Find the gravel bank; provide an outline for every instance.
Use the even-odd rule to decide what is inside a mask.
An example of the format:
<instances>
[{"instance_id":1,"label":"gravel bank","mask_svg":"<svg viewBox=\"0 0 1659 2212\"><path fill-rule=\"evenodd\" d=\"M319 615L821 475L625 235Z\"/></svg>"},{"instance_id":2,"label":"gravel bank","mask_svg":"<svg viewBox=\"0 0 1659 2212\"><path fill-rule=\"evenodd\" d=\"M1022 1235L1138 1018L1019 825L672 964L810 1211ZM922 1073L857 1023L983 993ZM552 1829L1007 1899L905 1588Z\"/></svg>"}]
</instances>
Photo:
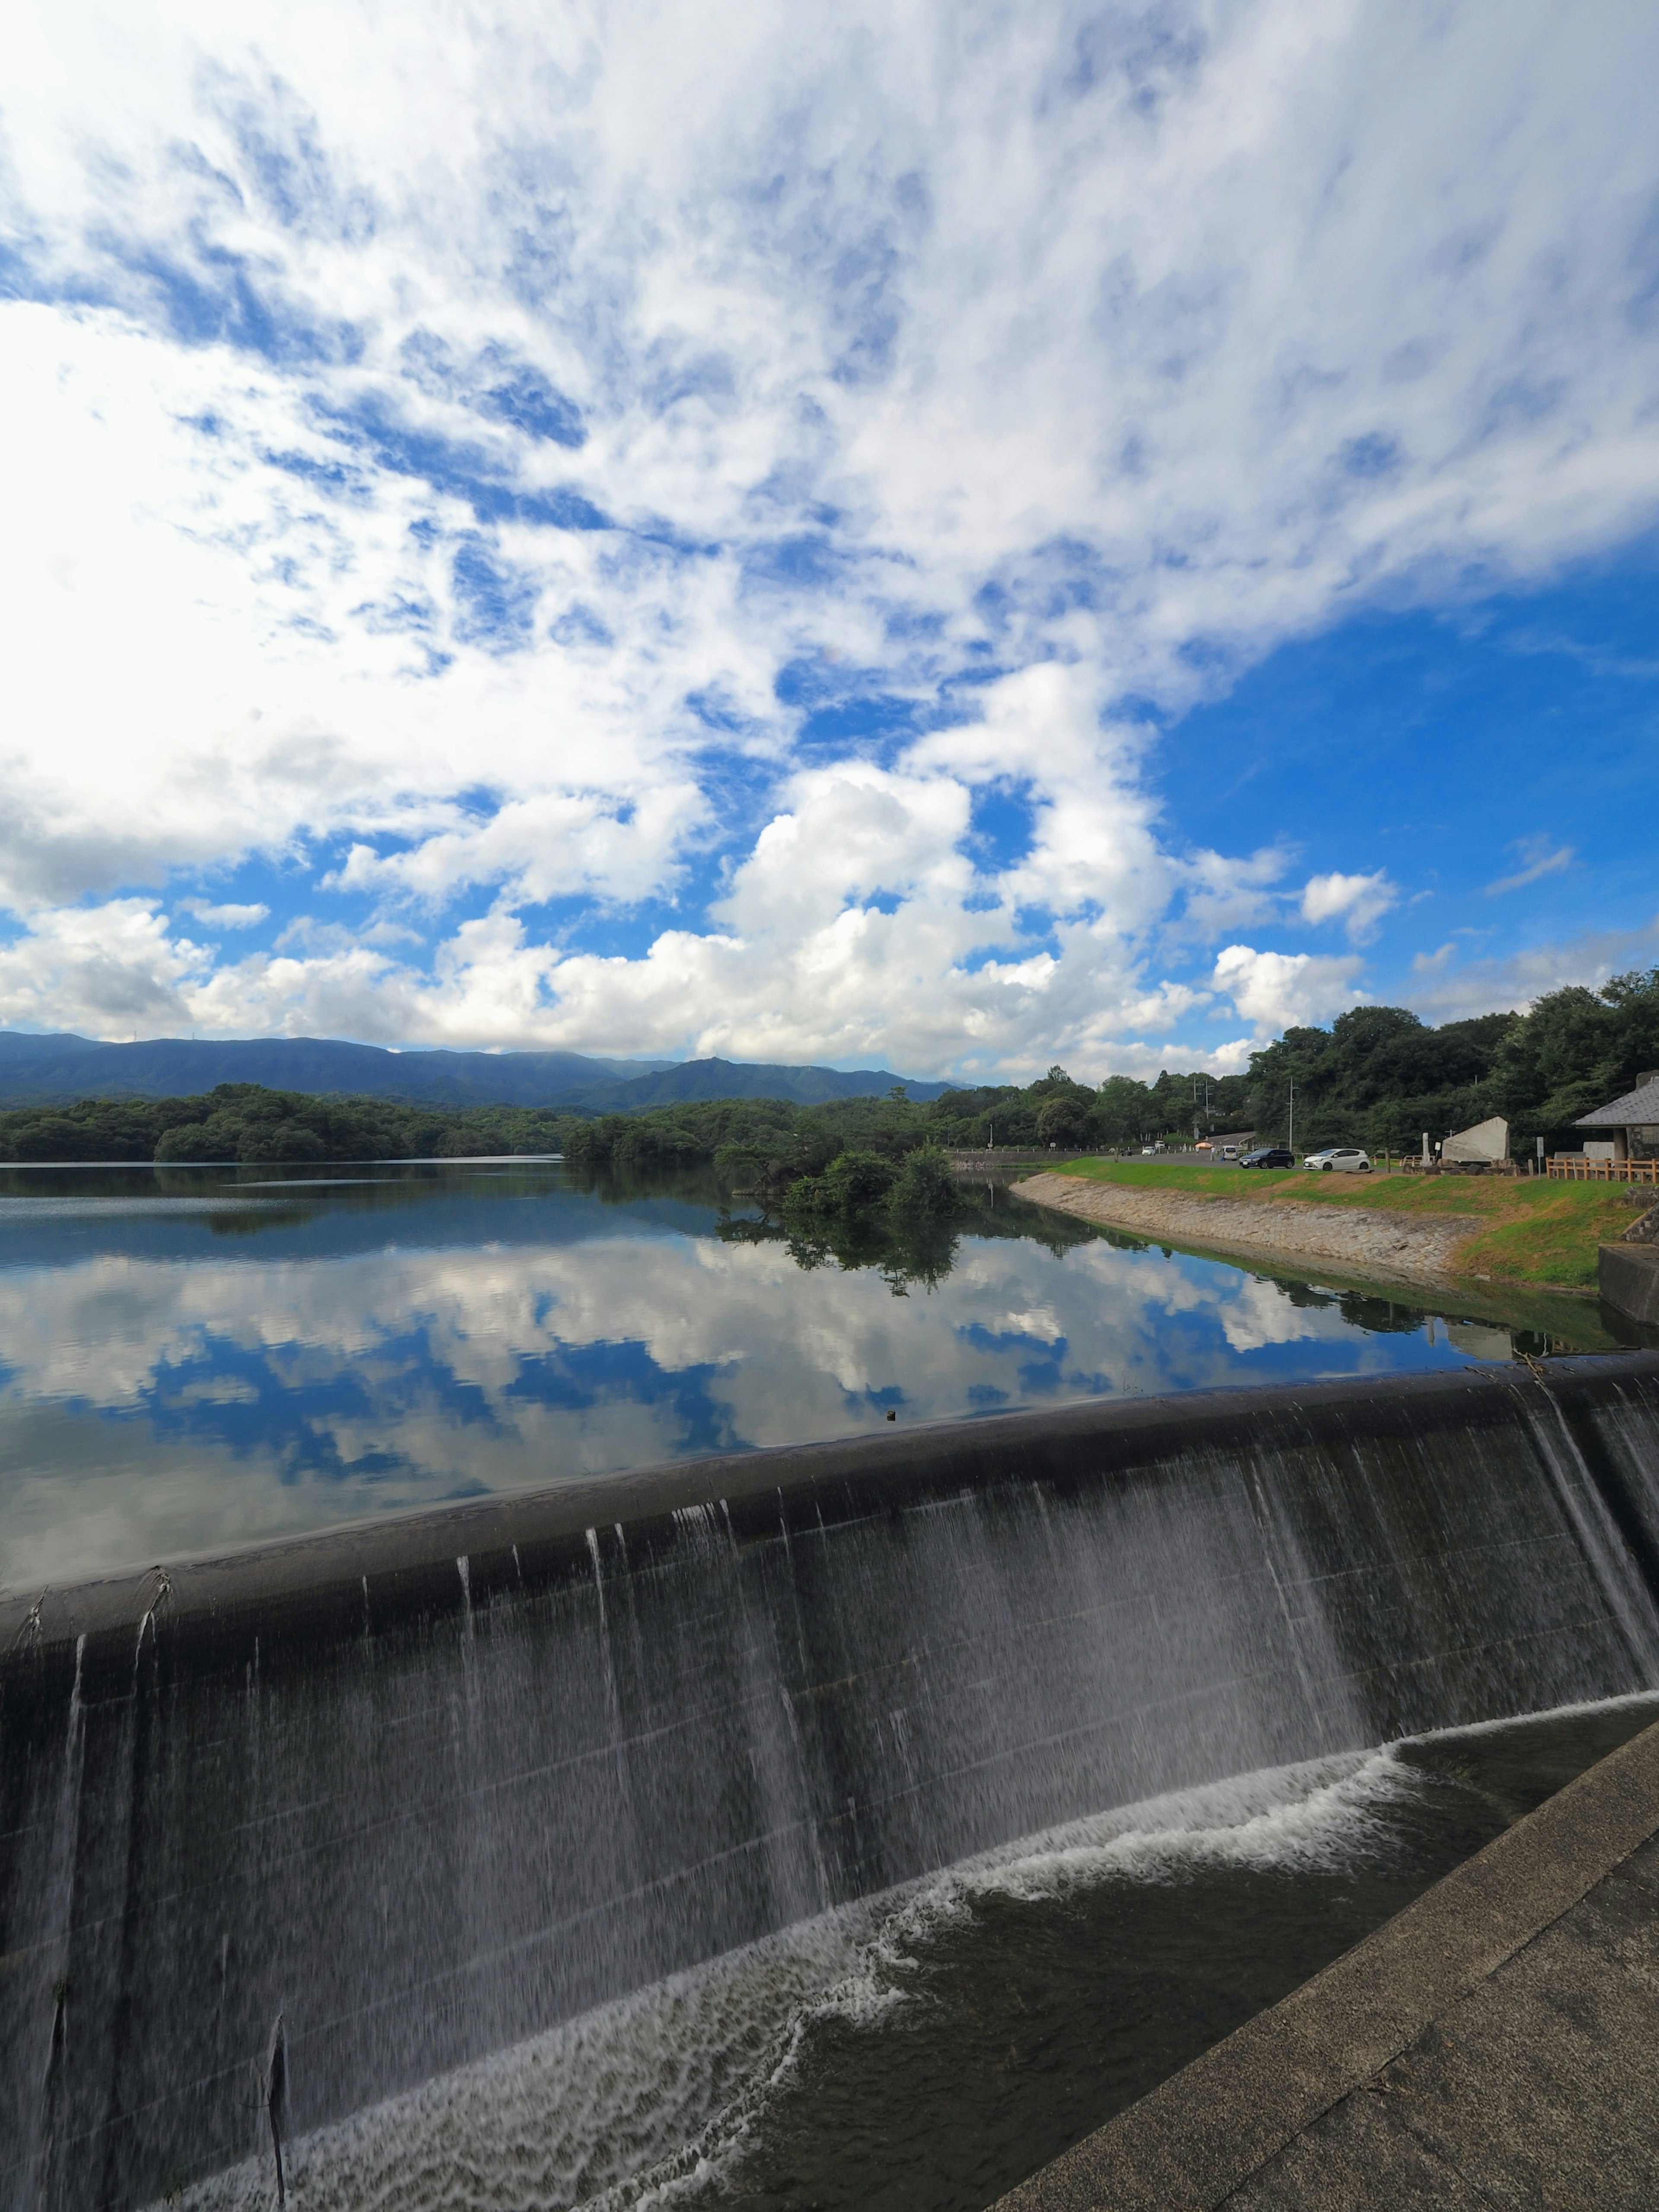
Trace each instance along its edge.
<instances>
[{"instance_id":1,"label":"gravel bank","mask_svg":"<svg viewBox=\"0 0 1659 2212\"><path fill-rule=\"evenodd\" d=\"M1143 1236L1219 1252L1328 1261L1370 1277L1409 1284L1444 1285L1454 1273L1456 1252L1465 1240L1489 1224L1471 1216L1404 1216L1378 1210L1285 1200L1266 1202L1105 1184L1050 1171L1012 1185L1015 1194L1039 1205Z\"/></svg>"}]
</instances>

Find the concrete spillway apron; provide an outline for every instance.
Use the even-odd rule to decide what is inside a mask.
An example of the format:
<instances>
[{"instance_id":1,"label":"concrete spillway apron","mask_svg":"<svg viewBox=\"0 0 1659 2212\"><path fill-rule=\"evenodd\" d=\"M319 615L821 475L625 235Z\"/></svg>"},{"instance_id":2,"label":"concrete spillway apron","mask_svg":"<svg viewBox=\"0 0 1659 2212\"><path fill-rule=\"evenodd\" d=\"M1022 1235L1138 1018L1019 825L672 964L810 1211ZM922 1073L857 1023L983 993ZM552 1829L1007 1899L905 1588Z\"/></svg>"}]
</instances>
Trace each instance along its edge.
<instances>
[{"instance_id":1,"label":"concrete spillway apron","mask_svg":"<svg viewBox=\"0 0 1659 2212\"><path fill-rule=\"evenodd\" d=\"M1607 2208L1659 2205L1659 1726L1652 1727L1597 1764L1330 1966L1001 2199L994 2212L1299 2212L1299 2208L1529 2205Z\"/></svg>"}]
</instances>

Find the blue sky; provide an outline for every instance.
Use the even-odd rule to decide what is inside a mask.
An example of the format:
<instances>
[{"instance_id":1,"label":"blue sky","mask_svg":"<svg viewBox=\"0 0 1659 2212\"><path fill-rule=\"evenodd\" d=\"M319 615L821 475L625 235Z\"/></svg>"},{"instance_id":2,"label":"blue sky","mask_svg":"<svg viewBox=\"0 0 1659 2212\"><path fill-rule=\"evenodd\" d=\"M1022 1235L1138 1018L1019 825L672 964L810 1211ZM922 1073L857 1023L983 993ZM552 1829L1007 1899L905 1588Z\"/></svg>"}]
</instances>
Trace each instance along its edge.
<instances>
[{"instance_id":1,"label":"blue sky","mask_svg":"<svg viewBox=\"0 0 1659 2212\"><path fill-rule=\"evenodd\" d=\"M0 1022L104 1035L321 1033L392 1042L889 1064L919 1075L1234 1066L1279 1026L1382 999L1443 1020L1659 959L1651 830L1659 650L1659 152L1650 125L1659 20L1647 5L1205 3L1070 7L501 6L303 9L72 4L21 9L0 108L0 401L9 433L0 829Z\"/></svg>"}]
</instances>

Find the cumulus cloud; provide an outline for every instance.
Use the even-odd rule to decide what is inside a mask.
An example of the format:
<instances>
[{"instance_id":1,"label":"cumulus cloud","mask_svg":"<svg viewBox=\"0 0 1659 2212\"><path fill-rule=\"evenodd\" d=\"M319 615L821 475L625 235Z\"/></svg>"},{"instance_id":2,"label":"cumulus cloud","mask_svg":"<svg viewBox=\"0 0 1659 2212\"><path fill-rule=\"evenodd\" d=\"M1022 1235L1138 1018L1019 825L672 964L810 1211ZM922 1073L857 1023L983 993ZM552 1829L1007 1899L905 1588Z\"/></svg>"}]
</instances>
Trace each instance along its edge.
<instances>
[{"instance_id":1,"label":"cumulus cloud","mask_svg":"<svg viewBox=\"0 0 1659 2212\"><path fill-rule=\"evenodd\" d=\"M9 41L0 214L11 244L0 399L14 425L0 587L12 644L0 783L0 899L16 916L9 1018L288 1028L627 1051L718 1048L989 1070L1131 1053L1213 1012L1212 948L1270 920L1286 856L1182 853L1158 813L1133 700L1178 714L1273 646L1383 592L1397 603L1540 577L1650 522L1659 499L1643 242L1659 173L1644 90L1659 63L1659 23L1644 11L1315 5L1060 8L1028 24L921 1L805 17L779 3L404 9L393 37L367 4L314 13L25 5ZM176 897L252 859L289 872L321 928L334 908L355 944L204 951L167 932L155 899L228 931ZM1336 872L1307 885L1303 915L1365 939L1394 895L1384 876ZM372 928L422 927L423 951Z\"/></svg>"},{"instance_id":2,"label":"cumulus cloud","mask_svg":"<svg viewBox=\"0 0 1659 2212\"><path fill-rule=\"evenodd\" d=\"M187 1021L186 988L205 978L209 957L188 939L170 935L167 917L144 900L107 902L98 908L46 909L31 915L27 928L0 949L0 1021L40 1029L82 1028L96 1035L120 1037L169 1031Z\"/></svg>"},{"instance_id":3,"label":"cumulus cloud","mask_svg":"<svg viewBox=\"0 0 1659 2212\"><path fill-rule=\"evenodd\" d=\"M1397 902L1398 890L1382 870L1367 875L1334 872L1312 877L1304 889L1300 903L1301 916L1311 925L1340 921L1352 941L1361 942L1373 934L1380 918Z\"/></svg>"},{"instance_id":4,"label":"cumulus cloud","mask_svg":"<svg viewBox=\"0 0 1659 2212\"><path fill-rule=\"evenodd\" d=\"M1356 959L1260 951L1242 944L1225 947L1217 958L1212 978L1216 989L1229 999L1238 1015L1253 1024L1259 1041L1287 1028L1320 1024L1361 1000L1364 994L1353 985L1359 964Z\"/></svg>"}]
</instances>

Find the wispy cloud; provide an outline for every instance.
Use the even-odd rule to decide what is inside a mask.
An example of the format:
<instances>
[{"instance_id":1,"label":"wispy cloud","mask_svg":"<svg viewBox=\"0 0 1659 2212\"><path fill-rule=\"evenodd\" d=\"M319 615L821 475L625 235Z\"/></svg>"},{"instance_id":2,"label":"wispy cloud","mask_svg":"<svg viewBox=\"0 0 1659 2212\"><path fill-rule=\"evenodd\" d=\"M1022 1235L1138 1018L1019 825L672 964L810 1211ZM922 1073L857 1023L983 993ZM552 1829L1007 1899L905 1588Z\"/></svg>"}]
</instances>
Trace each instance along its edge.
<instances>
[{"instance_id":1,"label":"wispy cloud","mask_svg":"<svg viewBox=\"0 0 1659 2212\"><path fill-rule=\"evenodd\" d=\"M270 919L270 908L263 902L215 904L200 898L187 898L176 902L180 909L206 927L223 929L240 930L253 927Z\"/></svg>"},{"instance_id":2,"label":"wispy cloud","mask_svg":"<svg viewBox=\"0 0 1659 2212\"><path fill-rule=\"evenodd\" d=\"M1572 983L1595 987L1612 975L1632 968L1659 964L1659 915L1634 929L1578 933L1559 942L1530 947L1502 957L1482 957L1460 968L1436 957L1421 986L1411 993L1407 1002L1425 1018L1438 1023L1496 1011L1526 1008L1539 996Z\"/></svg>"},{"instance_id":3,"label":"wispy cloud","mask_svg":"<svg viewBox=\"0 0 1659 2212\"><path fill-rule=\"evenodd\" d=\"M1517 871L1486 885L1486 896L1498 896L1525 887L1547 877L1566 870L1577 857L1573 847L1555 847L1549 837L1540 836L1517 841L1506 848L1516 854L1523 864Z\"/></svg>"}]
</instances>

